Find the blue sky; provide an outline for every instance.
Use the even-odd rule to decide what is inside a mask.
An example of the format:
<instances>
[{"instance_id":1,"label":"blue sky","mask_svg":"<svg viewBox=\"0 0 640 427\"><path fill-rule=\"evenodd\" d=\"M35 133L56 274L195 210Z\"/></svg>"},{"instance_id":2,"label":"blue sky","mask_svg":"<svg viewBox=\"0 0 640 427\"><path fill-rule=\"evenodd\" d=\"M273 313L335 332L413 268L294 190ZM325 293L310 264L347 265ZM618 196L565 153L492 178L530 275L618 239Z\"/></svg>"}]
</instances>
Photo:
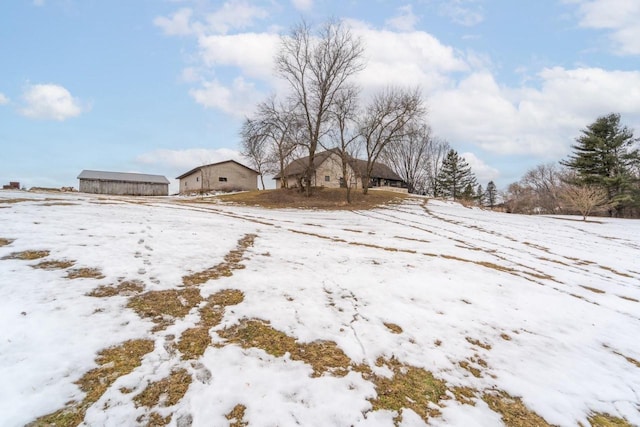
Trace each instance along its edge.
<instances>
[{"instance_id":1,"label":"blue sky","mask_svg":"<svg viewBox=\"0 0 640 427\"><path fill-rule=\"evenodd\" d=\"M465 156L484 185L492 178L501 188L516 180L531 166L564 158L579 131L602 114L621 112L623 122L640 137L640 0L424 0L408 1L386 0L225 0L10 0L0 5L0 183L18 180L25 186L75 186L81 169L156 173L172 178L200 164L238 157L240 123L256 103L270 94L282 92L282 83L274 76L272 60L281 35L302 18L315 25L333 16L344 20L366 45L367 68L357 77L365 95L388 85L419 86L423 91L433 131Z\"/></svg>"}]
</instances>

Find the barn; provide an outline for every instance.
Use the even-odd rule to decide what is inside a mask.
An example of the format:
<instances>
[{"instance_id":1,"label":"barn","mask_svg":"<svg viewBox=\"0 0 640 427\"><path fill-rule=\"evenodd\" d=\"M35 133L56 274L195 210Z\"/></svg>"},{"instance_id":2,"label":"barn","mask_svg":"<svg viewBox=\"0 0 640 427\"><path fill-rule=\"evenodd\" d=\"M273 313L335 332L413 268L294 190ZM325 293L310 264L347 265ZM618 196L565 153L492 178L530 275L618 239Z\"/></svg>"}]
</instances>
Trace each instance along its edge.
<instances>
[{"instance_id":1,"label":"barn","mask_svg":"<svg viewBox=\"0 0 640 427\"><path fill-rule=\"evenodd\" d=\"M79 179L79 191L87 193L117 195L150 196L167 196L169 182L166 177L159 175L99 171L87 170L83 170L77 178Z\"/></svg>"},{"instance_id":2,"label":"barn","mask_svg":"<svg viewBox=\"0 0 640 427\"><path fill-rule=\"evenodd\" d=\"M198 193L212 191L235 191L258 190L257 184L258 172L234 160L227 160L221 162L199 166L177 177L181 194Z\"/></svg>"}]
</instances>

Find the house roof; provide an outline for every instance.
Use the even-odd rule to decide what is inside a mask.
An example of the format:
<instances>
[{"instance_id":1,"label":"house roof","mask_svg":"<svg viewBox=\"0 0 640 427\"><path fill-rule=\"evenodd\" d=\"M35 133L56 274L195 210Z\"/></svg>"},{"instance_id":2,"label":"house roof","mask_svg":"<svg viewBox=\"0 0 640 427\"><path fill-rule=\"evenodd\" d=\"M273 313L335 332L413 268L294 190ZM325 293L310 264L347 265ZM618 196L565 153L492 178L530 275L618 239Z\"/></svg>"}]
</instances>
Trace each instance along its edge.
<instances>
[{"instance_id":1,"label":"house roof","mask_svg":"<svg viewBox=\"0 0 640 427\"><path fill-rule=\"evenodd\" d=\"M204 168L214 166L220 165L226 163L234 163L246 169L259 175L259 172L240 163L234 160L225 160L227 161L223 161L210 164L206 165L202 165L192 169L189 171L175 178L177 179L181 179L194 173Z\"/></svg>"},{"instance_id":2,"label":"house roof","mask_svg":"<svg viewBox=\"0 0 640 427\"><path fill-rule=\"evenodd\" d=\"M84 170L76 178L81 179L107 181L141 182L142 183L169 184L168 180L165 176L159 175L115 172L104 171Z\"/></svg>"},{"instance_id":3,"label":"house roof","mask_svg":"<svg viewBox=\"0 0 640 427\"><path fill-rule=\"evenodd\" d=\"M372 169L371 178L376 178L400 181L402 181L402 178L394 172L391 168L384 164L377 162L375 162ZM309 155L295 160L285 167L283 174L285 176L293 176L300 175L304 172L308 165L309 159ZM337 149L323 151L315 154L314 159L314 168L318 168L323 163L324 163L331 154L338 154ZM367 162L368 161L354 158L350 158L349 163L352 168L361 176L366 172ZM277 174L273 179L280 179L280 174Z\"/></svg>"}]
</instances>

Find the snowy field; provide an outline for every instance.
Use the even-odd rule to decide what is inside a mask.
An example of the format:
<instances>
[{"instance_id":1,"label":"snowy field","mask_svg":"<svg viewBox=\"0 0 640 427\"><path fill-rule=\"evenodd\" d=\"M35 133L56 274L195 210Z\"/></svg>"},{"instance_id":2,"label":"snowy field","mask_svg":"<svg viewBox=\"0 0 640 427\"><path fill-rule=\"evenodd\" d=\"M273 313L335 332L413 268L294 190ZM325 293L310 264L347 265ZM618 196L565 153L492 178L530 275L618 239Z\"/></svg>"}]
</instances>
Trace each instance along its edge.
<instances>
[{"instance_id":1,"label":"snowy field","mask_svg":"<svg viewBox=\"0 0 640 427\"><path fill-rule=\"evenodd\" d=\"M77 417L89 426L171 425L176 426L401 426L597 425L603 418L640 426L640 221L607 219L584 223L573 218L530 217L488 212L439 201L410 197L404 203L370 211L268 210L170 198L111 198L74 194L40 194L1 191L0 206L0 426L47 425L57 416L57 425L75 425ZM427 378L434 388L420 393Z\"/></svg>"}]
</instances>

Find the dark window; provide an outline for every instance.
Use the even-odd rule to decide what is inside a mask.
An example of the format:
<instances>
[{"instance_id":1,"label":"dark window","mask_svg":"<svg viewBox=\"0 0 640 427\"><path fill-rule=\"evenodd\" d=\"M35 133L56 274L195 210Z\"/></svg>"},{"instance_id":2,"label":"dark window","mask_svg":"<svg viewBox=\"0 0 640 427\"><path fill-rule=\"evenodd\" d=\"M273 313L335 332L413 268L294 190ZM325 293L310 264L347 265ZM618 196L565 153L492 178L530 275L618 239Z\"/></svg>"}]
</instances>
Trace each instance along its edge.
<instances>
[{"instance_id":1,"label":"dark window","mask_svg":"<svg viewBox=\"0 0 640 427\"><path fill-rule=\"evenodd\" d=\"M199 177L196 177L196 181L199 182Z\"/></svg>"},{"instance_id":2,"label":"dark window","mask_svg":"<svg viewBox=\"0 0 640 427\"><path fill-rule=\"evenodd\" d=\"M227 182L227 178L225 177L220 177L218 178L219 182Z\"/></svg>"},{"instance_id":3,"label":"dark window","mask_svg":"<svg viewBox=\"0 0 640 427\"><path fill-rule=\"evenodd\" d=\"M330 182L330 176L325 176L325 182Z\"/></svg>"}]
</instances>

